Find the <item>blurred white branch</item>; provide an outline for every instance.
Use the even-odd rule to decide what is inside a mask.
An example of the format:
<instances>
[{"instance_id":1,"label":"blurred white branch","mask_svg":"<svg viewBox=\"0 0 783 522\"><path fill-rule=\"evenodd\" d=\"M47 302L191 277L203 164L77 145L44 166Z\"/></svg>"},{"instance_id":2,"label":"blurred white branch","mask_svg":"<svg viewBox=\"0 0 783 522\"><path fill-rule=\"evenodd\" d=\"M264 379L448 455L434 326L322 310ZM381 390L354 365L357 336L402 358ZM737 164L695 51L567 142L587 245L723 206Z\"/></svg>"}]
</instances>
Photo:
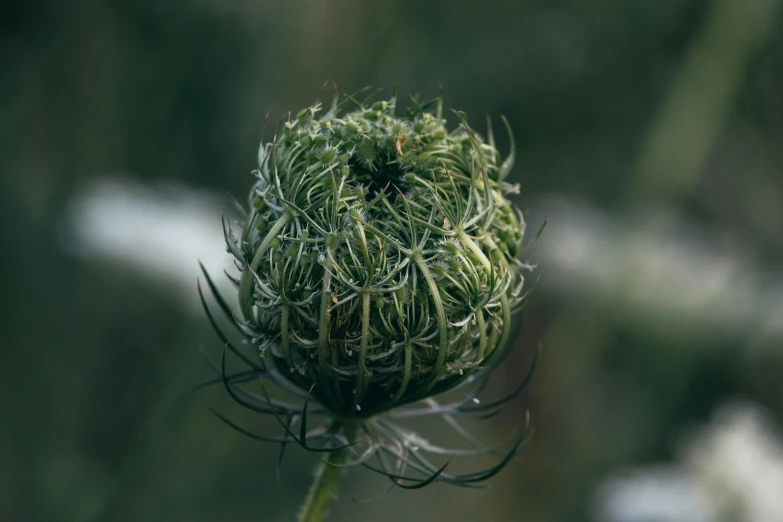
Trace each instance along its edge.
<instances>
[{"instance_id":1,"label":"blurred white branch","mask_svg":"<svg viewBox=\"0 0 783 522\"><path fill-rule=\"evenodd\" d=\"M594 519L599 522L770 522L783 520L783 442L775 431L770 416L753 403L728 403L719 409L711 422L685 439L681 446L681 456L677 463L639 469L607 479L599 488L594 511Z\"/></svg>"},{"instance_id":2,"label":"blurred white branch","mask_svg":"<svg viewBox=\"0 0 783 522\"><path fill-rule=\"evenodd\" d=\"M739 337L751 334L783 339L783 273L762 267L756 260L752 247L727 234L695 225L673 211L661 208L634 211L620 215L613 215L582 202L553 197L534 207L533 215L549 215L549 224L544 236L529 256L539 264L542 287L570 297L582 297L590 301L592 306L602 306L616 316L633 319L663 335L734 335Z\"/></svg>"},{"instance_id":3,"label":"blurred white branch","mask_svg":"<svg viewBox=\"0 0 783 522\"><path fill-rule=\"evenodd\" d=\"M176 292L172 295L192 303L194 311L199 310L196 281L200 274L198 263L199 259L218 283L227 283L223 270L235 270L231 261L232 257L226 252L221 225L221 198L212 192L200 191L181 185L147 186L119 177L105 178L85 187L70 203L67 218L68 225L64 238L65 247L80 257L107 259Z\"/></svg>"}]
</instances>

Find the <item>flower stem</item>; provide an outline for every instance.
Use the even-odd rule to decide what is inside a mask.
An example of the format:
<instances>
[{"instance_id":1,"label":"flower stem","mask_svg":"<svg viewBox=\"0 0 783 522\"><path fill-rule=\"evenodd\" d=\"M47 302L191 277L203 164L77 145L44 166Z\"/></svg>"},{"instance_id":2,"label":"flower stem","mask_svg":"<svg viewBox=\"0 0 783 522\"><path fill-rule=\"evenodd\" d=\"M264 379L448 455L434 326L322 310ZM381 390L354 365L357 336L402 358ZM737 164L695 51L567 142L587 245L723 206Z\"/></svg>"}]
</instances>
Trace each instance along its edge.
<instances>
[{"instance_id":1,"label":"flower stem","mask_svg":"<svg viewBox=\"0 0 783 522\"><path fill-rule=\"evenodd\" d=\"M335 497L342 473L347 456L347 451L341 450L329 454L325 461L320 462L317 468L315 478L308 492L307 496L299 514L298 522L321 522L326 520L330 504ZM353 437L356 429L352 427L345 427L345 433L349 442L353 442Z\"/></svg>"}]
</instances>

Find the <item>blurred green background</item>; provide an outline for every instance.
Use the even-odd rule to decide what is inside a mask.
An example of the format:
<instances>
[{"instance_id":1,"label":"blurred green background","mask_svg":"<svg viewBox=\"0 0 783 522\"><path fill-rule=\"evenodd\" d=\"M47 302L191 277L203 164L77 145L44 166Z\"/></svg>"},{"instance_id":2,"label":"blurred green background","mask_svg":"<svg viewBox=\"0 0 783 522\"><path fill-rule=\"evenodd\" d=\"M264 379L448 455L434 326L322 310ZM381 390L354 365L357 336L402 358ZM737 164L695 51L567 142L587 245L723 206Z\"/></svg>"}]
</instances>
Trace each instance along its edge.
<instances>
[{"instance_id":1,"label":"blurred green background","mask_svg":"<svg viewBox=\"0 0 783 522\"><path fill-rule=\"evenodd\" d=\"M532 230L548 219L548 230L524 259L537 264L538 289L523 315L513 354L494 379L492 393L510 388L523 374L540 340L545 354L533 385L500 416L474 428L488 440L503 439L530 409L537 436L487 490L460 490L437 484L415 492L398 491L369 505L350 502L381 492L384 483L353 470L346 477L331 520L655 522L783 521L783 445L779 436L783 402L783 18L778 0L450 1L78 0L73 2L5 0L0 7L0 286L4 295L0 337L0 521L292 521L314 468L313 457L291 448L279 486L275 476L276 449L242 437L215 420L202 406L212 406L255 428L275 427L237 408L217 389L189 391L211 374L197 347L217 353L220 345L195 303L196 257L218 271L224 259L219 213L228 193L245 196L265 113L274 121L311 103L327 79L349 92L370 84L433 97L443 83L447 106L466 111L477 128L486 115L508 117L516 134L519 159L513 175ZM426 437L448 436L445 429L433 428ZM498 131L501 151L509 141Z\"/></svg>"}]
</instances>

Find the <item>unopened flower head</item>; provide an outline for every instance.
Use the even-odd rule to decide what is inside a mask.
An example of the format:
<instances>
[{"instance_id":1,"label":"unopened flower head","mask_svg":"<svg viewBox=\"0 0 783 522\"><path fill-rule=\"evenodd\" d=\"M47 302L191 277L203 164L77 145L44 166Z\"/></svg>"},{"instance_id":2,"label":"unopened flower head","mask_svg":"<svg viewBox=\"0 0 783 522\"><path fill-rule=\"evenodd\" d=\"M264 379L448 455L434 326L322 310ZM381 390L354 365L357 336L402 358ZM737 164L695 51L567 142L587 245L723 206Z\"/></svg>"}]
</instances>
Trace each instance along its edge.
<instances>
[{"instance_id":1,"label":"unopened flower head","mask_svg":"<svg viewBox=\"0 0 783 522\"><path fill-rule=\"evenodd\" d=\"M513 137L510 155L501 157L489 128L486 138L470 128L463 113L455 113L456 125L449 129L442 113L442 97L424 103L415 99L405 115L398 115L396 96L386 101L358 100L356 96L335 97L327 111L318 102L285 121L273 142L261 144L247 213L237 229L225 226L226 242L240 272L238 280L239 317L232 317L243 334L256 348L255 368L284 388L318 403L337 423L355 423L424 400L466 383L485 382L488 372L503 356L511 328L512 314L524 302L522 269L517 259L526 223L506 197L517 188L505 182L514 161ZM282 405L273 414L288 412Z\"/></svg>"}]
</instances>

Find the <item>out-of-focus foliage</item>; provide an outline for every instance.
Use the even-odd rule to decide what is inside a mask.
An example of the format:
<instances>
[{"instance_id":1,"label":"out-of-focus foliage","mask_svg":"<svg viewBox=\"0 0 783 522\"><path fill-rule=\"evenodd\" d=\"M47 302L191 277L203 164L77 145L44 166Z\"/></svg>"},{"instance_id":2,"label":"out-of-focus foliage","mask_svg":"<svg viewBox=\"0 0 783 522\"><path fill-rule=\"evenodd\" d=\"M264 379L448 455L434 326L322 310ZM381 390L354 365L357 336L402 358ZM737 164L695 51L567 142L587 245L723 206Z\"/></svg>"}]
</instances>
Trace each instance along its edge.
<instances>
[{"instance_id":1,"label":"out-of-focus foliage","mask_svg":"<svg viewBox=\"0 0 783 522\"><path fill-rule=\"evenodd\" d=\"M523 260L541 261L539 290L524 313L514 352L489 390L497 393L517 382L541 340L545 351L533 387L499 417L477 428L491 441L522 422L529 407L537 437L488 490L458 491L436 485L420 493L398 493L368 505L349 502L372 496L384 487L347 474L334 520L489 520L596 521L593 506L600 483L625 467L675 460L676 439L736 395L763 405L777 423L783 414L783 326L779 289L783 288L783 34L778 0L547 2L362 2L357 0L268 2L228 0L34 2L10 0L0 6L0 284L4 298L0 342L0 520L113 521L136 520L291 520L308 484L313 460L292 447L278 487L275 476L276 449L250 441L215 421L201 405L213 407L256 428L275 428L247 415L221 393L189 390L211 374L196 350L220 348L204 318L183 304L182 283L150 278L120 258L75 255L68 217L85 186L118 176L149 186L177 183L203 191L245 193L266 112L273 122L312 102L326 79L349 91L371 84L434 96L442 82L450 105L472 115L471 126L483 126L482 113L509 118L517 140L517 164L508 181L520 184L532 227L549 218L548 232ZM148 242L118 225L114 239L144 252L185 240L151 221ZM182 258L182 274L195 274L196 259ZM500 151L508 151L507 140L497 136Z\"/></svg>"}]
</instances>

